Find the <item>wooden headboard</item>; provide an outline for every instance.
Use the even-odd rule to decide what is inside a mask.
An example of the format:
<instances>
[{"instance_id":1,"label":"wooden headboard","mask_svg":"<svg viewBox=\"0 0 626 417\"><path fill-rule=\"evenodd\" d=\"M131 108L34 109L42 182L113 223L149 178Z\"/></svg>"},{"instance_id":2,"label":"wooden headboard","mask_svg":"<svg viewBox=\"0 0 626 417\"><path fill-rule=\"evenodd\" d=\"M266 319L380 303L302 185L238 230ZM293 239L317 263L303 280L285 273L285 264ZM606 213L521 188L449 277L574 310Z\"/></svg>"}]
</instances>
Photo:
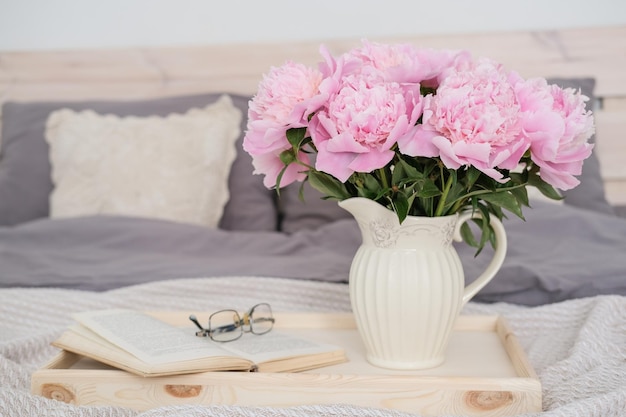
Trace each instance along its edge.
<instances>
[{"instance_id":1,"label":"wooden headboard","mask_svg":"<svg viewBox=\"0 0 626 417\"><path fill-rule=\"evenodd\" d=\"M319 42L297 43L210 45L195 47L116 49L112 50L23 52L0 53L0 101L13 100L25 101L91 99L134 99L206 92L227 92L253 94L263 74L272 66L280 65L289 60L315 65L320 61ZM451 49L467 49L475 56L485 56L497 60L526 77L592 77L596 79L596 95L599 99L599 108L595 109L598 143L597 148L609 201L616 205L626 205L626 125L626 26L535 32L510 32L463 35L447 35L370 39L383 42L410 42L418 46ZM359 39L324 41L333 53L341 53L359 44Z\"/></svg>"}]
</instances>

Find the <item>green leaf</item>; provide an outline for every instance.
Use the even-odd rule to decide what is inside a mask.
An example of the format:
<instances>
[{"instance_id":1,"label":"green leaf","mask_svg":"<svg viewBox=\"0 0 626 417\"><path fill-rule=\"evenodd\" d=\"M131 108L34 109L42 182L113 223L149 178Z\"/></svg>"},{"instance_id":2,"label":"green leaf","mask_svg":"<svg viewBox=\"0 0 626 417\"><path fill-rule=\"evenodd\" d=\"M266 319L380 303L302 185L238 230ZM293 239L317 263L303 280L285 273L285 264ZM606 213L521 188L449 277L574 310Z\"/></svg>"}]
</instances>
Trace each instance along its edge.
<instances>
[{"instance_id":1,"label":"green leaf","mask_svg":"<svg viewBox=\"0 0 626 417\"><path fill-rule=\"evenodd\" d=\"M416 196L417 195L410 190L407 192L409 192L407 200L408 204L408 208L409 212L413 206ZM406 196L406 193L405 194Z\"/></svg>"},{"instance_id":2,"label":"green leaf","mask_svg":"<svg viewBox=\"0 0 626 417\"><path fill-rule=\"evenodd\" d=\"M501 220L505 217L502 208L499 206L486 202L487 207L490 213L494 214L497 218Z\"/></svg>"},{"instance_id":3,"label":"green leaf","mask_svg":"<svg viewBox=\"0 0 626 417\"><path fill-rule=\"evenodd\" d=\"M559 200L563 199L563 198L556 189L542 179L538 175L530 175L528 181L530 185L536 187L543 195L547 197L555 200Z\"/></svg>"},{"instance_id":4,"label":"green leaf","mask_svg":"<svg viewBox=\"0 0 626 417\"><path fill-rule=\"evenodd\" d=\"M491 245L494 249L497 247L497 243L496 236L491 227L490 229L491 231L489 235L489 241Z\"/></svg>"},{"instance_id":5,"label":"green leaf","mask_svg":"<svg viewBox=\"0 0 626 417\"><path fill-rule=\"evenodd\" d=\"M510 192L513 194L520 204L527 207L529 206L529 202L527 190L525 187L521 187L513 189Z\"/></svg>"},{"instance_id":6,"label":"green leaf","mask_svg":"<svg viewBox=\"0 0 626 417\"><path fill-rule=\"evenodd\" d=\"M481 238L479 243L477 253L476 251L475 256L479 255L484 247L487 241L490 241L490 234L492 233L492 229L490 225L490 216L489 209L483 205L479 205L479 209L483 218L475 220L480 221L481 231Z\"/></svg>"},{"instance_id":7,"label":"green leaf","mask_svg":"<svg viewBox=\"0 0 626 417\"><path fill-rule=\"evenodd\" d=\"M422 186L417 193L418 197L425 198L430 198L438 196L442 194L442 192L432 180L428 179L423 182Z\"/></svg>"},{"instance_id":8,"label":"green leaf","mask_svg":"<svg viewBox=\"0 0 626 417\"><path fill-rule=\"evenodd\" d=\"M471 165L467 172L467 182L466 189L469 190L472 188L481 175L482 173L481 171L472 166Z\"/></svg>"},{"instance_id":9,"label":"green leaf","mask_svg":"<svg viewBox=\"0 0 626 417\"><path fill-rule=\"evenodd\" d=\"M393 197L391 200L392 205L398 217L400 224L405 220L408 214L409 208L409 203L407 198L404 193L398 192Z\"/></svg>"},{"instance_id":10,"label":"green leaf","mask_svg":"<svg viewBox=\"0 0 626 417\"><path fill-rule=\"evenodd\" d=\"M478 210L478 208L479 199L477 196L473 196L472 198L471 196L472 210L474 212Z\"/></svg>"},{"instance_id":11,"label":"green leaf","mask_svg":"<svg viewBox=\"0 0 626 417\"><path fill-rule=\"evenodd\" d=\"M381 186L374 174L366 173L355 173L349 178L348 182L353 185L355 189L358 196L374 200L377 200L381 195Z\"/></svg>"},{"instance_id":12,"label":"green leaf","mask_svg":"<svg viewBox=\"0 0 626 417\"><path fill-rule=\"evenodd\" d=\"M363 180L363 184L366 189L371 192L375 194L376 194L380 191L381 186L379 182L374 176L374 175L369 174L365 174Z\"/></svg>"},{"instance_id":13,"label":"green leaf","mask_svg":"<svg viewBox=\"0 0 626 417\"><path fill-rule=\"evenodd\" d=\"M490 239L490 228L488 223L483 218L479 217L471 219L471 223L475 224L478 228L481 235L480 241L477 241L474 234L474 231L471 227L470 222L466 222L462 225L460 230L463 241L472 247L477 248L477 250L474 255L475 257L479 255L482 251L486 242Z\"/></svg>"},{"instance_id":14,"label":"green leaf","mask_svg":"<svg viewBox=\"0 0 626 417\"><path fill-rule=\"evenodd\" d=\"M456 200L461 199L462 199L465 194L465 189L462 184L458 183L454 183L451 187L446 198L446 206L447 208L451 206Z\"/></svg>"},{"instance_id":15,"label":"green leaf","mask_svg":"<svg viewBox=\"0 0 626 417\"><path fill-rule=\"evenodd\" d=\"M473 231L472 231L469 223L468 222L464 222L461 226L460 233L461 231L461 236L464 242L473 247L478 247L478 243L475 238L474 235Z\"/></svg>"},{"instance_id":16,"label":"green leaf","mask_svg":"<svg viewBox=\"0 0 626 417\"><path fill-rule=\"evenodd\" d=\"M291 128L286 131L286 136L288 141L292 146L293 148L298 149L301 147L306 133L306 128Z\"/></svg>"},{"instance_id":17,"label":"green leaf","mask_svg":"<svg viewBox=\"0 0 626 417\"><path fill-rule=\"evenodd\" d=\"M509 173L509 176L511 180L514 184L527 184L529 175L528 171L524 170L524 171L520 173L514 172Z\"/></svg>"},{"instance_id":18,"label":"green leaf","mask_svg":"<svg viewBox=\"0 0 626 417\"><path fill-rule=\"evenodd\" d=\"M381 199L386 196L389 196L393 194L393 190L390 188L382 188L378 190L378 191L371 199L375 201L377 201Z\"/></svg>"},{"instance_id":19,"label":"green leaf","mask_svg":"<svg viewBox=\"0 0 626 417\"><path fill-rule=\"evenodd\" d=\"M308 176L309 182L312 187L319 191L327 197L332 199L343 200L349 198L351 196L344 184L335 178L327 174L317 171L309 171Z\"/></svg>"},{"instance_id":20,"label":"green leaf","mask_svg":"<svg viewBox=\"0 0 626 417\"><path fill-rule=\"evenodd\" d=\"M424 174L408 163L404 160L403 159L399 159L398 164L396 164L401 166L404 172L406 177L411 179L420 180L425 178ZM394 181L394 183L400 183L400 179L399 181Z\"/></svg>"},{"instance_id":21,"label":"green leaf","mask_svg":"<svg viewBox=\"0 0 626 417\"><path fill-rule=\"evenodd\" d=\"M480 194L478 198L497 206L505 209L513 213L519 217L524 219L522 212L521 207L518 201L512 193L506 192L498 192L494 193L490 193Z\"/></svg>"},{"instance_id":22,"label":"green leaf","mask_svg":"<svg viewBox=\"0 0 626 417\"><path fill-rule=\"evenodd\" d=\"M288 149L280 153L279 157L282 163L286 166L297 161L297 159L292 149Z\"/></svg>"},{"instance_id":23,"label":"green leaf","mask_svg":"<svg viewBox=\"0 0 626 417\"><path fill-rule=\"evenodd\" d=\"M398 185L400 184L406 179L407 175L406 170L404 167L404 165L401 160L394 166L394 169L392 173L392 184Z\"/></svg>"},{"instance_id":24,"label":"green leaf","mask_svg":"<svg viewBox=\"0 0 626 417\"><path fill-rule=\"evenodd\" d=\"M280 191L281 187L280 184L283 176L285 172L288 167L289 166L285 165L278 174L276 182L276 191L278 196L280 197Z\"/></svg>"},{"instance_id":25,"label":"green leaf","mask_svg":"<svg viewBox=\"0 0 626 417\"><path fill-rule=\"evenodd\" d=\"M300 183L298 194L299 201L303 202L303 203L305 202L304 193L304 186L305 182L304 181Z\"/></svg>"}]
</instances>

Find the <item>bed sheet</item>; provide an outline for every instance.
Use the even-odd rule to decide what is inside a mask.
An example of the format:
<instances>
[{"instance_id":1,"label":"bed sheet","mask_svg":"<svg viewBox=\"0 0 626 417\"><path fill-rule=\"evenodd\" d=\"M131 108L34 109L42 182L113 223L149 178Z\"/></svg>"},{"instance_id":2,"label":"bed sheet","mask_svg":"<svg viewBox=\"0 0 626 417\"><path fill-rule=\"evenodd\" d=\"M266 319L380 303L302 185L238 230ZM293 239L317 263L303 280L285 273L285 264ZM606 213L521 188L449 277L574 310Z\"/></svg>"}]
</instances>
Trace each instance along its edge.
<instances>
[{"instance_id":1,"label":"bed sheet","mask_svg":"<svg viewBox=\"0 0 626 417\"><path fill-rule=\"evenodd\" d=\"M275 232L228 231L159 220L125 217L94 216L53 220L42 219L11 227L0 228L0 287L51 287L101 291L159 280L190 277L254 275L333 282L347 282L351 260L361 240L357 223L351 219L338 220L314 229L303 229L291 234ZM537 305L602 294L626 295L626 220L613 216L567 206L538 202L533 209L526 210L526 222L512 218L504 221L508 237L508 252L503 266L497 275L476 297L476 301ZM467 283L478 276L491 258L490 248L475 258L475 249L461 243L456 247L464 265Z\"/></svg>"}]
</instances>

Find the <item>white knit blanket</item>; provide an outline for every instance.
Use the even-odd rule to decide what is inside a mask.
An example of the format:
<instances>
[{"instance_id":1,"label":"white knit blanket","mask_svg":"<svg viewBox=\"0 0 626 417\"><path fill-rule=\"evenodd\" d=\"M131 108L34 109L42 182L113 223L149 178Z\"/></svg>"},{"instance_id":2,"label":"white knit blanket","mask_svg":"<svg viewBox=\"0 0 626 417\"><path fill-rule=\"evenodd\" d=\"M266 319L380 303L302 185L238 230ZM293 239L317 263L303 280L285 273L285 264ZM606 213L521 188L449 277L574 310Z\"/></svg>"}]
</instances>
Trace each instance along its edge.
<instances>
[{"instance_id":1,"label":"white knit blanket","mask_svg":"<svg viewBox=\"0 0 626 417\"><path fill-rule=\"evenodd\" d=\"M405 412L357 407L345 404L309 406L285 408L221 406L166 406L143 412L112 406L91 407L70 405L30 394L30 375L57 352L48 344L71 323L70 315L75 312L99 308L124 307L151 310L174 310L179 309L203 311L224 308L245 309L261 300L270 302L275 311L337 312L349 310L347 286L341 284L257 277L188 279L158 282L101 293L56 289L0 289L0 417L38 416L102 417L135 416L141 417L184 416L194 417L215 416L241 417L246 416L298 417L323 416L409 416ZM560 416L626 416L626 296L598 296L531 308L505 304L488 305L471 303L465 307L463 314L499 314L505 317L520 341L541 380L543 388L543 412L529 415L545 417Z\"/></svg>"}]
</instances>

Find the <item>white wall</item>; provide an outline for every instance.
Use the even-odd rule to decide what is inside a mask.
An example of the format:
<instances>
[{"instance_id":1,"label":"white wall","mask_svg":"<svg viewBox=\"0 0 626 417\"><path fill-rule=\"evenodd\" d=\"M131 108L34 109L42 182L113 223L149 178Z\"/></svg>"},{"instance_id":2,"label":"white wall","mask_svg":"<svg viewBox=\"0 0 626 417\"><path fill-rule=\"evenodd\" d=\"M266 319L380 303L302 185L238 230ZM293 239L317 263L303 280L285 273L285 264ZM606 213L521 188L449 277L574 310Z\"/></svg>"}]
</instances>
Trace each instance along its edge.
<instances>
[{"instance_id":1,"label":"white wall","mask_svg":"<svg viewBox=\"0 0 626 417\"><path fill-rule=\"evenodd\" d=\"M36 49L52 49L145 46L295 40L320 40L330 38L370 38L399 35L480 32L499 30L546 30L563 28L626 24L626 0L380 0L221 0L0 0L0 51Z\"/></svg>"}]
</instances>

